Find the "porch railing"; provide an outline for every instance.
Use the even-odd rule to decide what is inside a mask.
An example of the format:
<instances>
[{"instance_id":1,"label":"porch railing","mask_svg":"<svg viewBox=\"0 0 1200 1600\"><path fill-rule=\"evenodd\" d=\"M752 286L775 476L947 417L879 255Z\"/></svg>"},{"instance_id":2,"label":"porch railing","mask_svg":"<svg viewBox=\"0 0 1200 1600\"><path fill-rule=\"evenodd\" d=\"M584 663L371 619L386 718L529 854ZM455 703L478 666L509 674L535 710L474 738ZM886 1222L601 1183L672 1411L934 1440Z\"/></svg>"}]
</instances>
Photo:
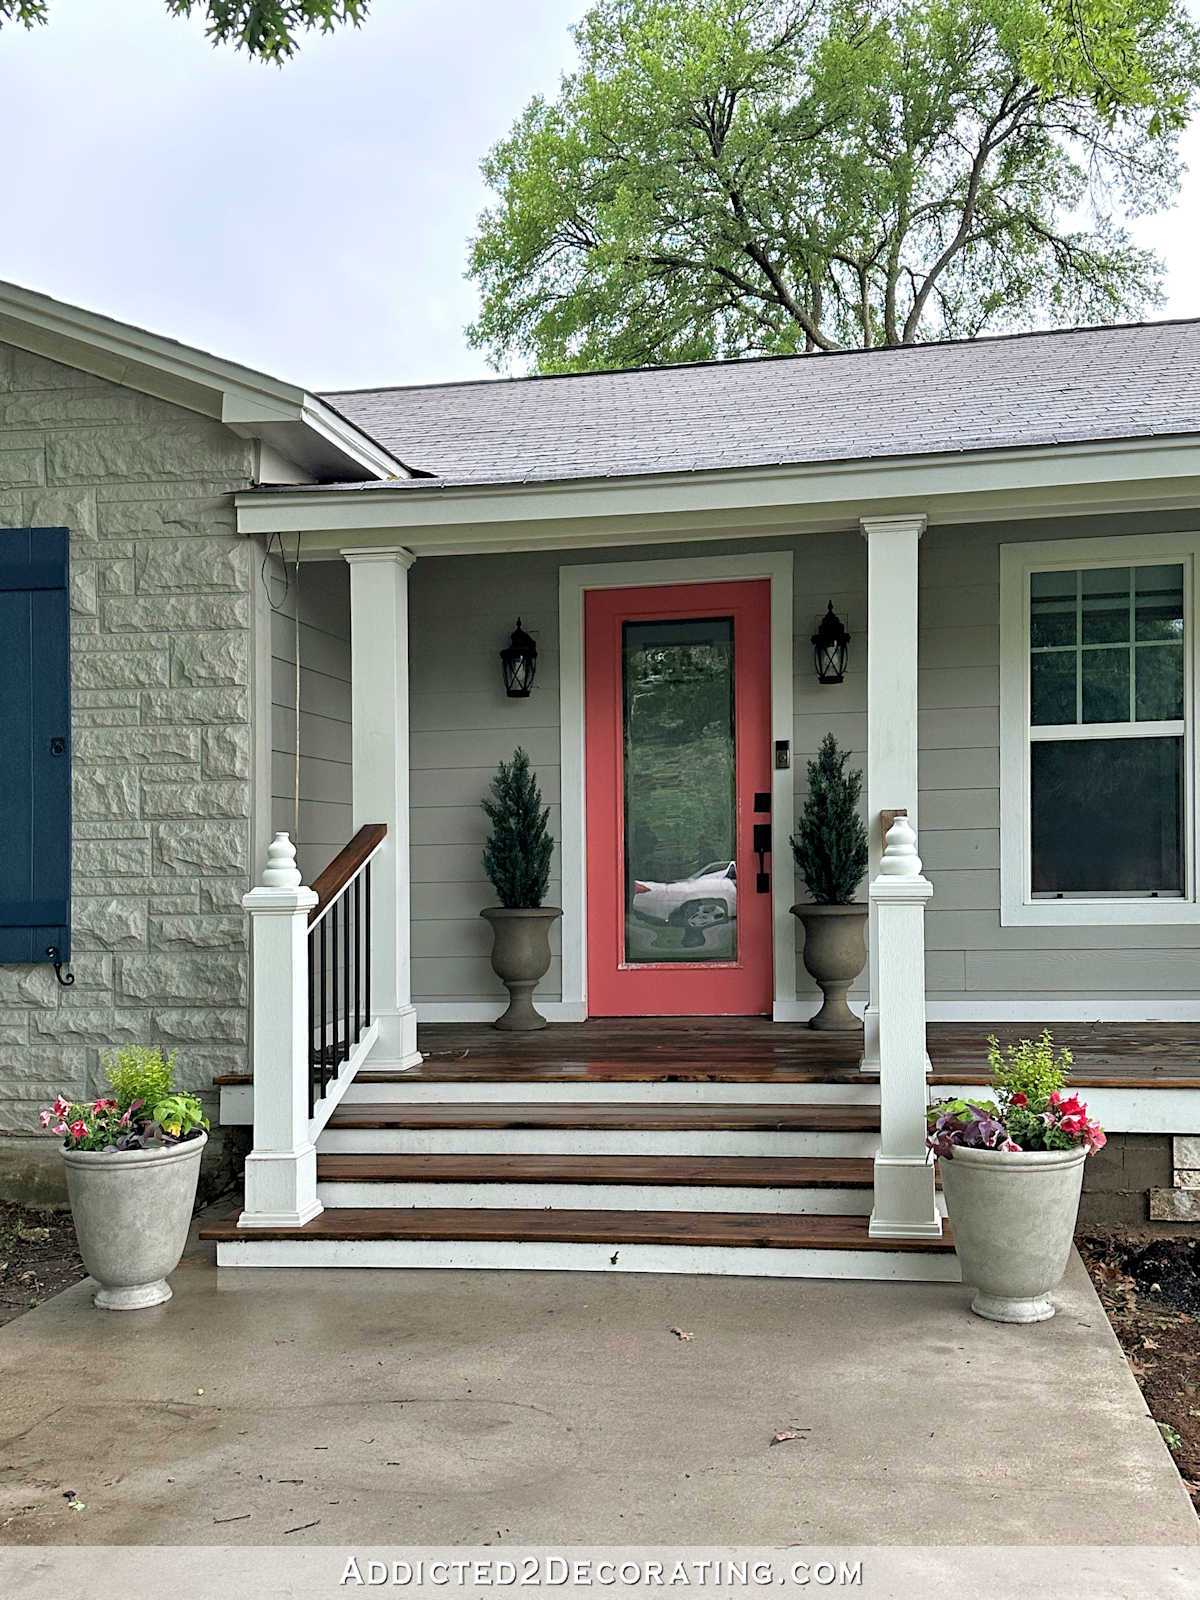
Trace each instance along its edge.
<instances>
[{"instance_id":1,"label":"porch railing","mask_svg":"<svg viewBox=\"0 0 1200 1600\"><path fill-rule=\"evenodd\" d=\"M371 1024L371 862L387 838L385 824L366 824L316 878L311 888L318 901L308 915L309 1078L308 1083L309 1116L351 1058Z\"/></svg>"},{"instance_id":2,"label":"porch railing","mask_svg":"<svg viewBox=\"0 0 1200 1600\"><path fill-rule=\"evenodd\" d=\"M923 874L915 831L904 811L883 813L889 824L878 874L870 886L870 901L876 912L878 992L871 995L878 1012L881 1140L874 1164L874 1203L868 1231L874 1238L939 1237L943 1226L936 1202L932 1157L926 1147L927 1078L924 913L934 888Z\"/></svg>"},{"instance_id":3,"label":"porch railing","mask_svg":"<svg viewBox=\"0 0 1200 1600\"><path fill-rule=\"evenodd\" d=\"M379 1035L371 999L371 863L386 841L385 824L365 825L308 888L302 884L293 843L285 832L274 835L261 884L242 898L251 920L251 1056L254 1098L254 1145L246 1163L242 1227L301 1226L323 1209L317 1197L315 1140Z\"/></svg>"}]
</instances>

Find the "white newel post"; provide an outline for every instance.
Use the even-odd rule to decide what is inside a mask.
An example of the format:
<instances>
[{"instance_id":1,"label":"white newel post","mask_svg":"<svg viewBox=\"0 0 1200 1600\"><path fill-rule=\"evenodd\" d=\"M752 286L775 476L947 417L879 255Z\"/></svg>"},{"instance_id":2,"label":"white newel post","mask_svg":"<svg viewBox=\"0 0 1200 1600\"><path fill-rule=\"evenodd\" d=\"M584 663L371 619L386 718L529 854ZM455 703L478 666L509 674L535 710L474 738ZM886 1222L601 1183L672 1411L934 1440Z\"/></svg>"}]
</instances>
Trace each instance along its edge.
<instances>
[{"instance_id":1,"label":"white newel post","mask_svg":"<svg viewBox=\"0 0 1200 1600\"><path fill-rule=\"evenodd\" d=\"M927 1098L924 947L924 908L934 890L923 874L914 830L907 817L900 815L889 830L878 873L870 885L871 905L876 910L879 964L879 1024L881 1103L881 1144L874 1163L874 1203L869 1226L871 1237L938 1237L943 1229L936 1203L934 1169L925 1143Z\"/></svg>"},{"instance_id":2,"label":"white newel post","mask_svg":"<svg viewBox=\"0 0 1200 1600\"><path fill-rule=\"evenodd\" d=\"M411 1002L410 939L408 572L416 558L402 548L343 550L350 567L352 690L353 829L372 823L386 823L388 836L375 860L372 878L372 1009L380 1030L371 1065L418 1066L416 1012Z\"/></svg>"},{"instance_id":3,"label":"white newel post","mask_svg":"<svg viewBox=\"0 0 1200 1600\"><path fill-rule=\"evenodd\" d=\"M867 678L867 797L870 880L877 878L882 853L881 816L882 809L906 810L913 828L917 829L918 753L918 546L927 521L923 514L861 518L860 526L868 548ZM879 1070L880 977L877 909L872 899L868 927L869 1000L864 1017L864 1071Z\"/></svg>"},{"instance_id":4,"label":"white newel post","mask_svg":"<svg viewBox=\"0 0 1200 1600\"><path fill-rule=\"evenodd\" d=\"M301 1226L323 1211L316 1190L316 1151L310 1137L308 1087L310 1070L307 943L308 915L318 896L302 883L294 847L287 833L278 832L269 846L262 884L244 895L242 902L250 917L254 1145L245 1167L245 1207L238 1222L240 1227Z\"/></svg>"}]
</instances>

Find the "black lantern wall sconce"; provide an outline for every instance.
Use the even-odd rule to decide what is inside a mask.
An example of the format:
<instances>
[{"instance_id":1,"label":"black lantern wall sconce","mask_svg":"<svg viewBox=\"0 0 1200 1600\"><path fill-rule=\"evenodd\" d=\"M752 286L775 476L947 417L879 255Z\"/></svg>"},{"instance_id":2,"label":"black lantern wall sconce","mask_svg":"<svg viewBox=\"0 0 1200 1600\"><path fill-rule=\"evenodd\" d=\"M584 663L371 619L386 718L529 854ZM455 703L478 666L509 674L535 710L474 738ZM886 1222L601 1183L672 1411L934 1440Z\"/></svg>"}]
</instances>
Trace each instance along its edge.
<instances>
[{"instance_id":1,"label":"black lantern wall sconce","mask_svg":"<svg viewBox=\"0 0 1200 1600\"><path fill-rule=\"evenodd\" d=\"M516 698L529 696L536 675L537 649L535 641L522 627L521 620L519 616L508 645L500 653L506 696Z\"/></svg>"},{"instance_id":2,"label":"black lantern wall sconce","mask_svg":"<svg viewBox=\"0 0 1200 1600\"><path fill-rule=\"evenodd\" d=\"M819 684L839 684L843 682L850 637L839 617L835 613L830 600L827 611L811 639L815 667Z\"/></svg>"}]
</instances>

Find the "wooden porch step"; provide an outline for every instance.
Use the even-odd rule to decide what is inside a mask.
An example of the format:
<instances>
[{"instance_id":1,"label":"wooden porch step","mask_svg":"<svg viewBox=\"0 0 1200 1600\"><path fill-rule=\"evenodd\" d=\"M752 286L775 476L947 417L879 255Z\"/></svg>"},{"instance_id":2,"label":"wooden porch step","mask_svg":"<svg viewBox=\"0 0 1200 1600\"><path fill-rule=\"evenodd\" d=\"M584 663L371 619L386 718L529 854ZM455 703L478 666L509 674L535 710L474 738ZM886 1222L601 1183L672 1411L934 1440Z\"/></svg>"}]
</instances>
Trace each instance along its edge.
<instances>
[{"instance_id":1,"label":"wooden porch step","mask_svg":"<svg viewBox=\"0 0 1200 1600\"><path fill-rule=\"evenodd\" d=\"M554 1154L500 1155L439 1154L319 1154L316 1172L319 1182L368 1183L453 1183L639 1185L760 1188L872 1188L874 1164L870 1158L772 1157L583 1156Z\"/></svg>"},{"instance_id":2,"label":"wooden porch step","mask_svg":"<svg viewBox=\"0 0 1200 1600\"><path fill-rule=\"evenodd\" d=\"M707 1213L531 1210L343 1208L325 1211L301 1228L237 1228L237 1211L201 1229L200 1238L225 1243L336 1241L340 1242L451 1241L556 1243L565 1244L601 1243L607 1247L657 1245L766 1250L812 1250L948 1255L953 1252L948 1225L940 1239L871 1239L866 1217L833 1215L764 1215L749 1213Z\"/></svg>"},{"instance_id":3,"label":"wooden porch step","mask_svg":"<svg viewBox=\"0 0 1200 1600\"><path fill-rule=\"evenodd\" d=\"M461 1102L445 1104L356 1103L339 1105L328 1122L331 1129L478 1130L563 1130L676 1132L801 1132L850 1133L878 1131L881 1117L877 1106L829 1104L648 1104L576 1103L570 1104Z\"/></svg>"}]
</instances>

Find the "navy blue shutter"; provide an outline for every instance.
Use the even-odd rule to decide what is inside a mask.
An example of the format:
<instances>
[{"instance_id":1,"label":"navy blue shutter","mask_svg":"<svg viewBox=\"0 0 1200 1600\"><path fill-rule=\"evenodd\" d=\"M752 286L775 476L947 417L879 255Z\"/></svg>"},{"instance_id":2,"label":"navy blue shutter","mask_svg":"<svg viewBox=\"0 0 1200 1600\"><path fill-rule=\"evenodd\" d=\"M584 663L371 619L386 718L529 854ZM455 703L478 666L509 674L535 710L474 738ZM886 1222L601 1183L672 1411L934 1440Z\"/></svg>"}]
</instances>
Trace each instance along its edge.
<instances>
[{"instance_id":1,"label":"navy blue shutter","mask_svg":"<svg viewBox=\"0 0 1200 1600\"><path fill-rule=\"evenodd\" d=\"M0 530L0 963L45 962L52 947L63 962L70 957L70 813L71 785L69 662L68 533L65 528Z\"/></svg>"}]
</instances>

